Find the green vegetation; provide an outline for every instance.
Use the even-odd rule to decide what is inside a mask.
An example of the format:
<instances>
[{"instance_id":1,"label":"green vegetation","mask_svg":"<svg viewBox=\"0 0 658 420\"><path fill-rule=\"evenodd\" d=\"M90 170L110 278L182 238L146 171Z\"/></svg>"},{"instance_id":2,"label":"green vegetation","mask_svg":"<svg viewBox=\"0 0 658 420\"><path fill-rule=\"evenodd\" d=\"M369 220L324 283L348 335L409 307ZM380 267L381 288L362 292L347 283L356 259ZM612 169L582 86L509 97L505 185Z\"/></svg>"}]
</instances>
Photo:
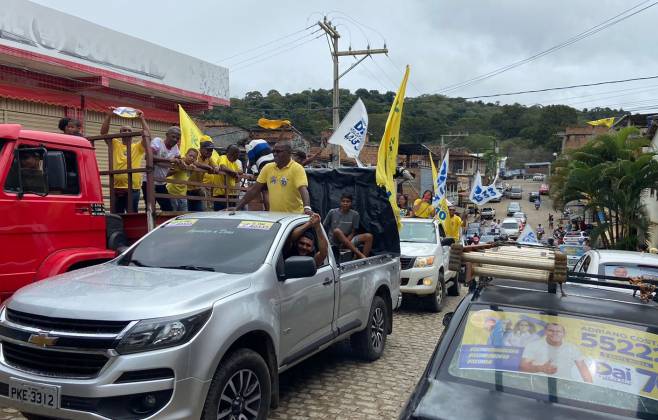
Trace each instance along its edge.
<instances>
[{"instance_id":1,"label":"green vegetation","mask_svg":"<svg viewBox=\"0 0 658 420\"><path fill-rule=\"evenodd\" d=\"M650 140L638 136L638 131L634 128L627 128L617 132L600 135L579 149L571 151L567 156L555 162L555 174L551 179L551 194L556 209L563 208L566 203L575 200L582 200L593 214L605 216L603 221L597 217L592 237L608 248L635 250L640 241L648 240L647 236L650 220L641 197L650 190L658 188L658 163L653 152L644 152L642 148L650 145Z\"/></svg>"},{"instance_id":2,"label":"green vegetation","mask_svg":"<svg viewBox=\"0 0 658 420\"><path fill-rule=\"evenodd\" d=\"M418 143L433 144L440 143L440 134L457 133L470 133L466 138L445 138L446 143L451 147L466 147L472 151L484 153L493 149L493 139L497 139L500 152L510 157L508 164L512 167L519 167L523 162L551 160L553 152L559 151L561 141L555 134L568 125L582 124L589 120L621 115L622 111L609 109L578 110L564 105L537 106L509 105L469 101L437 95L425 95L406 99L401 129L401 142L406 143ZM283 95L272 89L265 95L256 91L247 93L243 99L233 98L229 108L217 108L206 113L203 118L223 121L247 128L254 127L259 117L291 120L294 126L312 140L319 139L321 131L332 127L332 90L318 89ZM390 107L395 95L394 91L383 93L359 89L354 92L342 89L340 93L341 117L345 115L359 96L364 102L369 114L369 129L371 141L378 142L382 135Z\"/></svg>"}]
</instances>

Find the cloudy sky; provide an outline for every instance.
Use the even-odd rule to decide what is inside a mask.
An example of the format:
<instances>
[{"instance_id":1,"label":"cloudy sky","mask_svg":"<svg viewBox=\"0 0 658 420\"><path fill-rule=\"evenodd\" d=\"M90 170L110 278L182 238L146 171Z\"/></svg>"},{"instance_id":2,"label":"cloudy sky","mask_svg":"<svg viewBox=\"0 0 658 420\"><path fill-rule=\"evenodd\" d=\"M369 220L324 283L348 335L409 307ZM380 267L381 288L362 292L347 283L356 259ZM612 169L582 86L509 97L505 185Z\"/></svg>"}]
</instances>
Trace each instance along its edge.
<instances>
[{"instance_id":1,"label":"cloudy sky","mask_svg":"<svg viewBox=\"0 0 658 420\"><path fill-rule=\"evenodd\" d=\"M85 0L32 0L39 3L93 22L229 68L231 97L241 97L247 91L276 89L282 93L321 88L330 89L332 85L332 64L327 41L313 24L327 15L341 34L339 49L381 48L385 42L390 54L370 57L341 79L341 88L358 89L396 90L406 64L412 66L408 96L437 93L466 97L651 76L658 75L658 55L654 54L657 38L658 2L635 0L560 0L544 1L512 0L392 1L388 0L280 1L142 0L89 1ZM611 106L644 112L658 109L658 79L487 99L504 103L543 104L562 103L577 107ZM451 90L446 88L494 71L556 46L594 27L600 31L544 56L481 81ZM346 69L356 60L351 57L341 57L341 69ZM619 19L650 6L645 10L623 20Z\"/></svg>"}]
</instances>

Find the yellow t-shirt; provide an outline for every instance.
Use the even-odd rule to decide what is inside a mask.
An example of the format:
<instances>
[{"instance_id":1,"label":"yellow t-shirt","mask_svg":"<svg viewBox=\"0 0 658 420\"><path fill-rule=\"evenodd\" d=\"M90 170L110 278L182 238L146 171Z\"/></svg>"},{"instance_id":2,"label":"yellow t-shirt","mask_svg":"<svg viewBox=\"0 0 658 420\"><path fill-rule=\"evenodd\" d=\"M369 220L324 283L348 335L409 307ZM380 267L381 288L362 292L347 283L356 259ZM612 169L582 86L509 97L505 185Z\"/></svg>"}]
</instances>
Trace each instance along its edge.
<instances>
[{"instance_id":1,"label":"yellow t-shirt","mask_svg":"<svg viewBox=\"0 0 658 420\"><path fill-rule=\"evenodd\" d=\"M233 189L238 181L233 177L225 175L216 175L216 183L219 185L226 185L229 190L228 195L234 196L238 195L238 190ZM220 167L222 165L229 169L233 171L238 172L240 168L239 164L237 160L233 162L229 160L227 155L223 155L219 157L219 158L216 166ZM215 188L213 191L213 196L223 196L227 195L225 188Z\"/></svg>"},{"instance_id":2,"label":"yellow t-shirt","mask_svg":"<svg viewBox=\"0 0 658 420\"><path fill-rule=\"evenodd\" d=\"M187 191L188 187L184 184L177 184L167 183L166 186L168 193L174 195L187 195ZM171 179L183 181L188 181L190 177L190 171L178 169L177 168L173 174L166 179Z\"/></svg>"},{"instance_id":3,"label":"yellow t-shirt","mask_svg":"<svg viewBox=\"0 0 658 420\"><path fill-rule=\"evenodd\" d=\"M434 215L434 209L432 205L426 202L419 198L414 201L414 208L420 204L419 210L414 211L415 217L422 218L432 218Z\"/></svg>"},{"instance_id":4,"label":"yellow t-shirt","mask_svg":"<svg viewBox=\"0 0 658 420\"><path fill-rule=\"evenodd\" d=\"M446 236L453 238L457 241L460 239L461 232L461 228L463 224L462 219L456 215L452 217L448 216L443 224Z\"/></svg>"},{"instance_id":5,"label":"yellow t-shirt","mask_svg":"<svg viewBox=\"0 0 658 420\"><path fill-rule=\"evenodd\" d=\"M114 138L112 141L113 170L127 170L127 148L119 138ZM145 150L141 142L137 143L131 143L131 168L133 169L141 167L141 163L145 155ZM128 189L128 174L119 174L114 176L114 187L117 188ZM141 173L132 173L132 189L137 189L138 191L141 187Z\"/></svg>"},{"instance_id":6,"label":"yellow t-shirt","mask_svg":"<svg viewBox=\"0 0 658 420\"><path fill-rule=\"evenodd\" d=\"M304 211L302 199L298 189L303 186L309 186L304 168L297 162L291 160L289 164L280 169L274 162L269 163L263 167L257 178L257 183L266 184L269 194L269 203L270 211L296 213L303 213Z\"/></svg>"},{"instance_id":7,"label":"yellow t-shirt","mask_svg":"<svg viewBox=\"0 0 658 420\"><path fill-rule=\"evenodd\" d=\"M209 184L214 183L215 174L210 174L207 172L198 170L196 171L190 171L189 177L189 181ZM217 164L219 157L215 152L207 159L203 159L200 154L197 159L197 162L211 166L217 166ZM188 186L188 191L193 191L198 190L202 187L198 186Z\"/></svg>"}]
</instances>

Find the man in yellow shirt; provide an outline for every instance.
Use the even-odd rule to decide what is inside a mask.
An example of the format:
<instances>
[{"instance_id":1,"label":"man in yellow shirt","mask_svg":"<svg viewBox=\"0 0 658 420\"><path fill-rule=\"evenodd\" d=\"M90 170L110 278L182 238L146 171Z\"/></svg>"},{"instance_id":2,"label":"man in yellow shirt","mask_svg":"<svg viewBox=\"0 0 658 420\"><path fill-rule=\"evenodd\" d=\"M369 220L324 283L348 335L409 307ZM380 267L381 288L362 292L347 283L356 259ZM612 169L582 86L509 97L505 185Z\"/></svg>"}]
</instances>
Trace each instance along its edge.
<instances>
[{"instance_id":1,"label":"man in yellow shirt","mask_svg":"<svg viewBox=\"0 0 658 420\"><path fill-rule=\"evenodd\" d=\"M137 143L132 143L133 137L128 137L109 139L105 140L111 150L113 163L112 170L124 170L128 169L127 163L128 159L128 149L130 146L130 155L131 169L140 168L150 142L150 131L147 123L141 110L137 110L137 118L139 118L142 128L143 134L141 142ZM116 213L137 212L141 185L141 174L137 173L131 173L132 183L130 190L129 188L129 174L118 174L114 175L114 186L115 198L111 212ZM101 127L100 132L101 135L106 135L109 131L112 113L108 113ZM127 125L122 125L119 130L120 133L129 133L133 131L131 127ZM131 209L128 208L128 194L131 193Z\"/></svg>"},{"instance_id":2,"label":"man in yellow shirt","mask_svg":"<svg viewBox=\"0 0 658 420\"><path fill-rule=\"evenodd\" d=\"M420 218L433 218L435 214L435 210L432 204L432 200L433 194L431 190L426 190L421 198L416 199L413 206L413 212L415 217Z\"/></svg>"},{"instance_id":3,"label":"man in yellow shirt","mask_svg":"<svg viewBox=\"0 0 658 420\"><path fill-rule=\"evenodd\" d=\"M233 205L237 201L238 193L236 185L241 173L240 166L238 162L239 150L238 145L232 144L228 146L226 154L219 157L217 165L219 175L215 176L216 184L221 186L213 189L213 198L222 199L219 201L214 201L213 206L215 211L222 210ZM228 201L230 204L226 205Z\"/></svg>"},{"instance_id":4,"label":"man in yellow shirt","mask_svg":"<svg viewBox=\"0 0 658 420\"><path fill-rule=\"evenodd\" d=\"M455 211L455 207L453 204L449 204L448 208L449 212L448 216L443 223L446 236L452 238L457 242L460 240L463 222L460 216L456 215Z\"/></svg>"},{"instance_id":5,"label":"man in yellow shirt","mask_svg":"<svg viewBox=\"0 0 658 420\"><path fill-rule=\"evenodd\" d=\"M238 203L235 209L240 210L253 199L260 195L263 188L267 187L269 194L269 210L277 212L304 213L309 215L313 214L310 204L310 198L308 190L308 182L304 168L298 163L291 159L292 148L289 142L279 142L273 148L274 161L265 165L259 174L256 182Z\"/></svg>"},{"instance_id":6,"label":"man in yellow shirt","mask_svg":"<svg viewBox=\"0 0 658 420\"><path fill-rule=\"evenodd\" d=\"M219 156L214 150L214 144L209 136L203 136L200 145L200 153L198 158L194 165L200 171L192 171L189 180L190 181L206 184L214 183L218 167ZM188 200L188 211L204 211L206 202L202 200ZM204 187L199 186L189 185L187 195L190 196L203 196L202 189Z\"/></svg>"}]
</instances>

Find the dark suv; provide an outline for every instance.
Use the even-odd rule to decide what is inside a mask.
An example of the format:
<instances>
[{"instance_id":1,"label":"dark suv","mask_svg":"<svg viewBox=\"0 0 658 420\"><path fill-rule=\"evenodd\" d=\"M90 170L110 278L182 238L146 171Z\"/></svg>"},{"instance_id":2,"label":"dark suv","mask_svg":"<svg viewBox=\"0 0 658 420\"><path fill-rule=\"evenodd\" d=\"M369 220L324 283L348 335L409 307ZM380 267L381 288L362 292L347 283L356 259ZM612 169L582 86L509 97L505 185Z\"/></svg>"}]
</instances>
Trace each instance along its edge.
<instances>
[{"instance_id":1,"label":"dark suv","mask_svg":"<svg viewBox=\"0 0 658 420\"><path fill-rule=\"evenodd\" d=\"M455 311L444 316L445 330L424 373L401 415L401 419L562 419L658 418L658 307L650 290L645 289L644 301L637 296L618 290L596 288L597 284L606 280L569 276L561 291L556 291L555 283L537 282L540 277L528 274L529 281L482 277L469 282L470 291ZM526 263L513 267L509 262L504 269L518 278L531 271ZM525 259L522 248L517 254L518 262ZM552 250L544 249L544 258L550 259ZM494 257L501 261L508 257L502 254ZM490 264L480 270L494 270ZM542 258L537 254L525 260ZM548 279L554 279L555 273L549 273ZM618 287L637 288L624 284Z\"/></svg>"}]
</instances>

